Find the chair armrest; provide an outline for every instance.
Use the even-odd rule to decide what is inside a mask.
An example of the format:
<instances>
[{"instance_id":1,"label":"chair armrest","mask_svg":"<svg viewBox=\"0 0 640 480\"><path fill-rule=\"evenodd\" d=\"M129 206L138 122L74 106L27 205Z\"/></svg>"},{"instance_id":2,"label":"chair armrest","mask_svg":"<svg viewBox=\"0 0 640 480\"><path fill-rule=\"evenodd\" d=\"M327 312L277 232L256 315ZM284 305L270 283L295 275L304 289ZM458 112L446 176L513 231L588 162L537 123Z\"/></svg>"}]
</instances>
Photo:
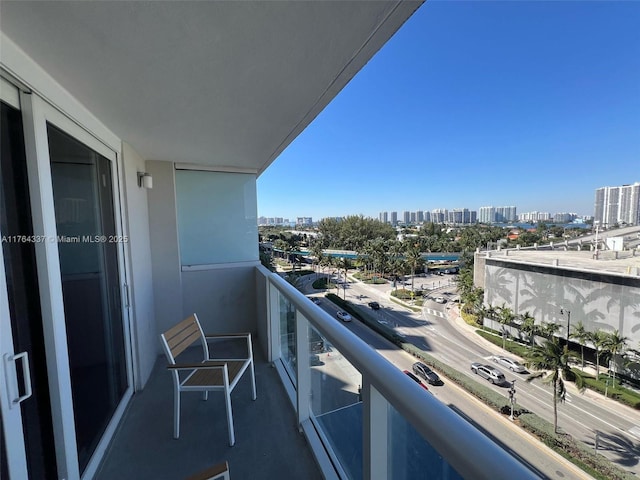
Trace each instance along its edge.
<instances>
[{"instance_id":1,"label":"chair armrest","mask_svg":"<svg viewBox=\"0 0 640 480\"><path fill-rule=\"evenodd\" d=\"M223 363L232 362L244 361L245 362L250 361L253 359L249 357L236 357L234 358L211 358L206 362L219 362Z\"/></svg>"},{"instance_id":2,"label":"chair armrest","mask_svg":"<svg viewBox=\"0 0 640 480\"><path fill-rule=\"evenodd\" d=\"M189 369L187 370L202 369L208 369L223 368L228 364L222 360L221 362L217 361L207 361L207 362L191 364L173 364L167 365L167 369L178 370L182 370Z\"/></svg>"},{"instance_id":3,"label":"chair armrest","mask_svg":"<svg viewBox=\"0 0 640 480\"><path fill-rule=\"evenodd\" d=\"M205 334L205 338L209 339L210 338L237 338L244 337L246 338L252 334L248 332L245 333L239 333L217 334Z\"/></svg>"}]
</instances>

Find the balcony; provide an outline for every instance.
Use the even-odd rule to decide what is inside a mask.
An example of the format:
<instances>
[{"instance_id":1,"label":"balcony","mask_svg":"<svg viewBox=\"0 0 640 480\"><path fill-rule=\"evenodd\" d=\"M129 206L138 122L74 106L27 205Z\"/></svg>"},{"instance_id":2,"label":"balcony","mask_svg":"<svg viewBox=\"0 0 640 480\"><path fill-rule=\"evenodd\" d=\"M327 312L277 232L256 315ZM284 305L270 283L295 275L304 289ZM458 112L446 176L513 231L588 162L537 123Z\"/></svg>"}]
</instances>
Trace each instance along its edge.
<instances>
[{"instance_id":1,"label":"balcony","mask_svg":"<svg viewBox=\"0 0 640 480\"><path fill-rule=\"evenodd\" d=\"M98 473L96 479L125 478L184 478L223 460L228 460L232 478L305 478L398 479L422 477L455 479L460 478L537 478L534 474L446 406L420 388L375 351L278 276L256 267L259 342L267 354L267 358L256 348L257 401L251 401L249 379L243 379L232 395L237 444L233 447L228 446L223 396L213 394L205 403L198 394L183 394L181 439L172 439L172 387L162 359L158 359L151 378L143 391L135 395Z\"/></svg>"}]
</instances>

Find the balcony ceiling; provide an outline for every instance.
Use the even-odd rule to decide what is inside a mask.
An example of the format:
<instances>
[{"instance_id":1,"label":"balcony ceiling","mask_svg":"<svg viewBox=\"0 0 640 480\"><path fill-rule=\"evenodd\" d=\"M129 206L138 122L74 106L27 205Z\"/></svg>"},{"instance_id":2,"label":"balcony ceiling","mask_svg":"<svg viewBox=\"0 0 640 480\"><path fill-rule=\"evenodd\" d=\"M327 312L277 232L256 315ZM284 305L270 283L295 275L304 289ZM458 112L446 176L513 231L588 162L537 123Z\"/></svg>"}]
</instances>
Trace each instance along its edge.
<instances>
[{"instance_id":1,"label":"balcony ceiling","mask_svg":"<svg viewBox=\"0 0 640 480\"><path fill-rule=\"evenodd\" d=\"M165 160L250 171L261 173L321 111L419 6L421 2L385 1L347 1L287 2L267 1L209 2L197 1L65 2L1 1L0 27L6 35L109 128L146 159Z\"/></svg>"}]
</instances>

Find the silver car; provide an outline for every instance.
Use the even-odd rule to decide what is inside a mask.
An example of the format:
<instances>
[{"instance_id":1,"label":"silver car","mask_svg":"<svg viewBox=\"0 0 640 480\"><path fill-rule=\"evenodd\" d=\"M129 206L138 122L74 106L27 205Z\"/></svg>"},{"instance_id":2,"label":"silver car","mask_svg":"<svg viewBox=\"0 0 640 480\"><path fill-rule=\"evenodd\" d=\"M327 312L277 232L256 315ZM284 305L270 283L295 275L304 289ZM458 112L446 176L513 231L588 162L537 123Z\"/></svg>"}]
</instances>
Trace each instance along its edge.
<instances>
[{"instance_id":1,"label":"silver car","mask_svg":"<svg viewBox=\"0 0 640 480\"><path fill-rule=\"evenodd\" d=\"M475 362L471 364L471 370L475 373L491 382L491 383L500 385L506 381L504 374L499 370L489 365L480 364L480 363Z\"/></svg>"},{"instance_id":2,"label":"silver car","mask_svg":"<svg viewBox=\"0 0 640 480\"><path fill-rule=\"evenodd\" d=\"M525 367L517 361L508 357L502 356L493 356L493 361L507 368L513 372L518 373L522 373L527 371Z\"/></svg>"}]
</instances>

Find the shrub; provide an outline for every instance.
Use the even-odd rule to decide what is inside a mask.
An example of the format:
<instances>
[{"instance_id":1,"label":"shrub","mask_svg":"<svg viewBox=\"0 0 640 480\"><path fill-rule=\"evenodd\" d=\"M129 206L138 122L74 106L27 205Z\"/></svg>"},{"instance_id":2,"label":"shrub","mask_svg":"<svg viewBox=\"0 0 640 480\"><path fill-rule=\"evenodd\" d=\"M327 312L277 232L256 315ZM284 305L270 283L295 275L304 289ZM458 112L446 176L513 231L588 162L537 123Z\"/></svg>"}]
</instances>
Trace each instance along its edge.
<instances>
[{"instance_id":1,"label":"shrub","mask_svg":"<svg viewBox=\"0 0 640 480\"><path fill-rule=\"evenodd\" d=\"M525 357L528 352L528 346L514 341L507 338L505 344L505 349L510 352L521 357ZM499 336L490 332L486 330L476 330L476 333L489 341L502 348L503 342L502 336Z\"/></svg>"},{"instance_id":2,"label":"shrub","mask_svg":"<svg viewBox=\"0 0 640 480\"><path fill-rule=\"evenodd\" d=\"M627 405L635 409L640 409L640 395L632 390L622 387L617 379L615 386L611 384L607 386L607 380L611 383L612 379L605 375L600 375L600 377L597 381L594 377L583 375L585 384L586 387L596 391L604 395L606 393L608 397Z\"/></svg>"},{"instance_id":3,"label":"shrub","mask_svg":"<svg viewBox=\"0 0 640 480\"><path fill-rule=\"evenodd\" d=\"M321 278L316 280L311 284L314 289L318 289L323 290L328 288L327 285L327 279L325 278Z\"/></svg>"}]
</instances>

